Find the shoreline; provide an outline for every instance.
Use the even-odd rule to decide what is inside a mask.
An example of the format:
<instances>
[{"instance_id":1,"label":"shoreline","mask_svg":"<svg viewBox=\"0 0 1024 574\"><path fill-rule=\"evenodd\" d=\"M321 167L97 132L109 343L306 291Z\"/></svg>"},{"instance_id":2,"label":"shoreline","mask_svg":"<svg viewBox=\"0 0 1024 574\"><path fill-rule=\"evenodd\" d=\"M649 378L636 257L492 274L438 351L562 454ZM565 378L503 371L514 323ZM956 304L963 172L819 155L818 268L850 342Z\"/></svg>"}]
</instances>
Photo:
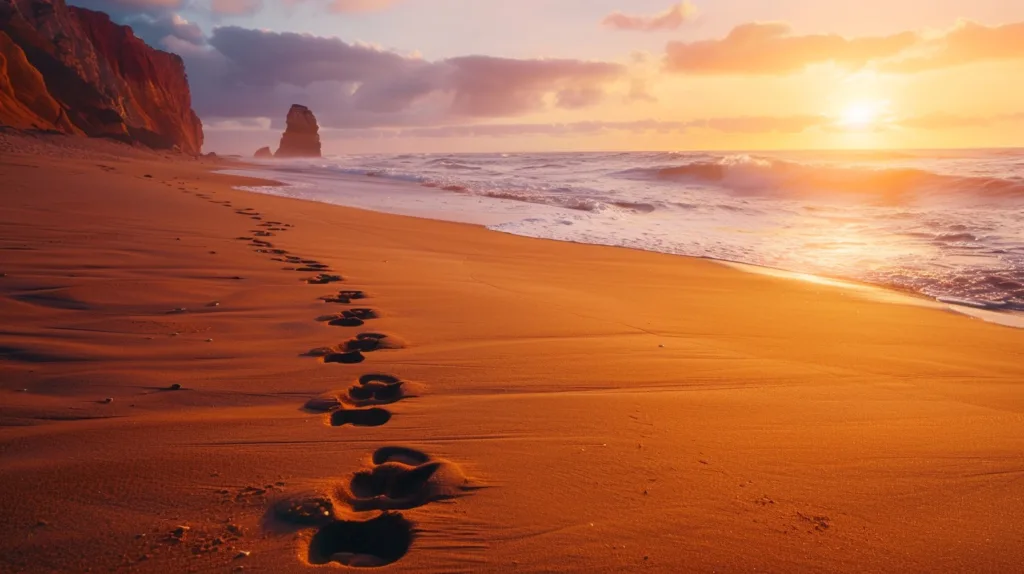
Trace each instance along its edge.
<instances>
[{"instance_id":1,"label":"shoreline","mask_svg":"<svg viewBox=\"0 0 1024 574\"><path fill-rule=\"evenodd\" d=\"M233 190L253 181L209 173L222 164L141 159L104 160L4 155L0 173L11 186L0 208L0 302L7 324L0 336L0 481L0 500L9 534L0 544L0 569L11 572L248 570L305 573L326 560L333 532L371 530L399 551L344 547L337 560L391 560L395 572L864 571L1008 570L1024 559L1015 538L1024 398L1023 333L933 309L868 301L831 287L738 271L708 260L495 233L477 226L393 215ZM431 476L408 497L364 496L360 480L385 465ZM358 363L324 361L362 332L388 335Z\"/></svg>"},{"instance_id":2,"label":"shoreline","mask_svg":"<svg viewBox=\"0 0 1024 574\"><path fill-rule=\"evenodd\" d=\"M585 245L598 245L604 247L657 253L690 259L701 259L715 262L745 272L785 278L796 281L806 281L842 289L860 294L870 299L893 304L917 305L961 314L972 318L1008 328L1024 329L1024 311L1004 311L966 302L960 303L889 285L877 284L846 278L815 274L741 261L648 250L630 246L580 242L552 238L524 236L547 241L560 241ZM324 201L305 197L291 197L298 200L395 215L478 226L494 232L516 234L503 231L487 224L443 218L441 209L431 213L410 213ZM235 160L239 165L215 171L220 173L264 179L263 171L275 171L266 164L247 162L243 160ZM340 186L348 185L358 188L367 177L354 174L339 174L332 179ZM259 188L294 187L294 183L275 181L265 186L240 186L235 189L254 193L267 194ZM418 188L423 184L390 179L380 180L374 179L372 185Z\"/></svg>"}]
</instances>

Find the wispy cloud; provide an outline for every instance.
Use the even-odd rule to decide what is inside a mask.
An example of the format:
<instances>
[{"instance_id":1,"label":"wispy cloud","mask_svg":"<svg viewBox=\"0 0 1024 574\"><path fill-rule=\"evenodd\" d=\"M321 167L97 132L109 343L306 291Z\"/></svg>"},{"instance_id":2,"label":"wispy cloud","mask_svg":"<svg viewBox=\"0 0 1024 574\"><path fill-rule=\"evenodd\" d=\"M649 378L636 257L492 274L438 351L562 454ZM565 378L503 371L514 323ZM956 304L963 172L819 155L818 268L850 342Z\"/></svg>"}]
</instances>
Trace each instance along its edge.
<instances>
[{"instance_id":1,"label":"wispy cloud","mask_svg":"<svg viewBox=\"0 0 1024 574\"><path fill-rule=\"evenodd\" d=\"M790 26L784 23L748 23L735 27L725 38L693 42L670 42L666 48L665 69L671 72L698 74L750 74L765 75L784 74L802 70L806 66L818 63L834 62L854 67L860 67L875 59L892 57L915 45L919 40L916 34L909 32L889 36L848 38L833 34L794 35Z\"/></svg>"},{"instance_id":2,"label":"wispy cloud","mask_svg":"<svg viewBox=\"0 0 1024 574\"><path fill-rule=\"evenodd\" d=\"M736 27L724 38L691 42L670 42L666 48L664 67L668 72L711 75L781 75L800 71L811 65L831 63L854 69L874 64L881 72L913 73L993 60L1024 59L1024 23L988 26L970 22L962 22L950 29L931 35L910 31L884 36L845 37L834 34L818 34L796 35L787 23L747 23Z\"/></svg>"},{"instance_id":3,"label":"wispy cloud","mask_svg":"<svg viewBox=\"0 0 1024 574\"><path fill-rule=\"evenodd\" d=\"M630 15L617 11L606 16L602 22L603 26L616 30L649 32L678 29L685 23L693 19L697 13L696 8L686 0L672 6L662 13L651 15Z\"/></svg>"},{"instance_id":4,"label":"wispy cloud","mask_svg":"<svg viewBox=\"0 0 1024 574\"><path fill-rule=\"evenodd\" d=\"M254 14L263 8L263 0L211 0L210 7L211 11L216 14L226 16L245 16Z\"/></svg>"}]
</instances>

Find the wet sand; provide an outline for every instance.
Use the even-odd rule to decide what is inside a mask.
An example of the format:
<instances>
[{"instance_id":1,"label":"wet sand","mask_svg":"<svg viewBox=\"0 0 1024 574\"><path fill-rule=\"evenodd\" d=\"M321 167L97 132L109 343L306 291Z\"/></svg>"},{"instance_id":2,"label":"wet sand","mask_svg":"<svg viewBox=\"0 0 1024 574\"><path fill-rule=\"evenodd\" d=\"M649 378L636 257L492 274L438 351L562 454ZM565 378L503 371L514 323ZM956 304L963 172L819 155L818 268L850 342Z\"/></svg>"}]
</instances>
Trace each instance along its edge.
<instances>
[{"instance_id":1,"label":"wet sand","mask_svg":"<svg viewBox=\"0 0 1024 574\"><path fill-rule=\"evenodd\" d=\"M1014 571L1024 558L1024 332L935 309L876 302L832 286L745 273L712 262L628 250L514 237L467 225L387 215L236 191L230 186L257 183L210 173L217 163L109 155L20 153L8 148L0 158L0 307L4 321L0 339L0 572L210 571L305 572L317 567L382 566L408 572L731 572Z\"/></svg>"}]
</instances>

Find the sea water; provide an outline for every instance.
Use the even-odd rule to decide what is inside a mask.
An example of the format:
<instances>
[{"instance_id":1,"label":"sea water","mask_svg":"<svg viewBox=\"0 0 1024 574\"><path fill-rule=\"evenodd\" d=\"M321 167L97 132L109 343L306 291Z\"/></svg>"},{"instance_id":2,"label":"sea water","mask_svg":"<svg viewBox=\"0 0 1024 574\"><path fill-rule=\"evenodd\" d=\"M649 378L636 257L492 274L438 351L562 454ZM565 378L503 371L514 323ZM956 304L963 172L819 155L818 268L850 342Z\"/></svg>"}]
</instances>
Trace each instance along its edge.
<instances>
[{"instance_id":1,"label":"sea water","mask_svg":"<svg viewBox=\"0 0 1024 574\"><path fill-rule=\"evenodd\" d=\"M1008 313L1024 313L1024 150L856 151L757 153L644 152L579 153L351 155L312 160L266 161L245 173L289 183L287 187L262 188L255 191L401 214L481 224L498 231L532 237L615 246L746 263L796 272L858 281L912 292L943 302Z\"/></svg>"}]
</instances>

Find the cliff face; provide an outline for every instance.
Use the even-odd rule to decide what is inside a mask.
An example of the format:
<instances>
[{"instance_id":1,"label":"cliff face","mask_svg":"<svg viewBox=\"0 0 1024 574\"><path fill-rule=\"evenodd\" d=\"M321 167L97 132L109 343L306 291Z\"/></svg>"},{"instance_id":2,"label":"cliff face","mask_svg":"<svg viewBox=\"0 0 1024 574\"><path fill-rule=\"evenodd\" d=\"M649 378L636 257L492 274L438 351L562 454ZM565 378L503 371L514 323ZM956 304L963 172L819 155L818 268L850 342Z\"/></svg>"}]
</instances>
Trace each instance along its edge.
<instances>
[{"instance_id":1,"label":"cliff face","mask_svg":"<svg viewBox=\"0 0 1024 574\"><path fill-rule=\"evenodd\" d=\"M179 56L151 48L135 36L130 28L113 23L106 14L66 5L64 0L0 0L0 124L22 129L39 129L101 137L111 137L160 149L177 148L188 154L200 154L203 138L201 122L191 108L191 96L183 63Z\"/></svg>"},{"instance_id":2,"label":"cliff face","mask_svg":"<svg viewBox=\"0 0 1024 574\"><path fill-rule=\"evenodd\" d=\"M280 157L321 157L321 142L319 136L319 127L315 116L307 107L295 104L291 106L286 119L286 128L275 156Z\"/></svg>"}]
</instances>

